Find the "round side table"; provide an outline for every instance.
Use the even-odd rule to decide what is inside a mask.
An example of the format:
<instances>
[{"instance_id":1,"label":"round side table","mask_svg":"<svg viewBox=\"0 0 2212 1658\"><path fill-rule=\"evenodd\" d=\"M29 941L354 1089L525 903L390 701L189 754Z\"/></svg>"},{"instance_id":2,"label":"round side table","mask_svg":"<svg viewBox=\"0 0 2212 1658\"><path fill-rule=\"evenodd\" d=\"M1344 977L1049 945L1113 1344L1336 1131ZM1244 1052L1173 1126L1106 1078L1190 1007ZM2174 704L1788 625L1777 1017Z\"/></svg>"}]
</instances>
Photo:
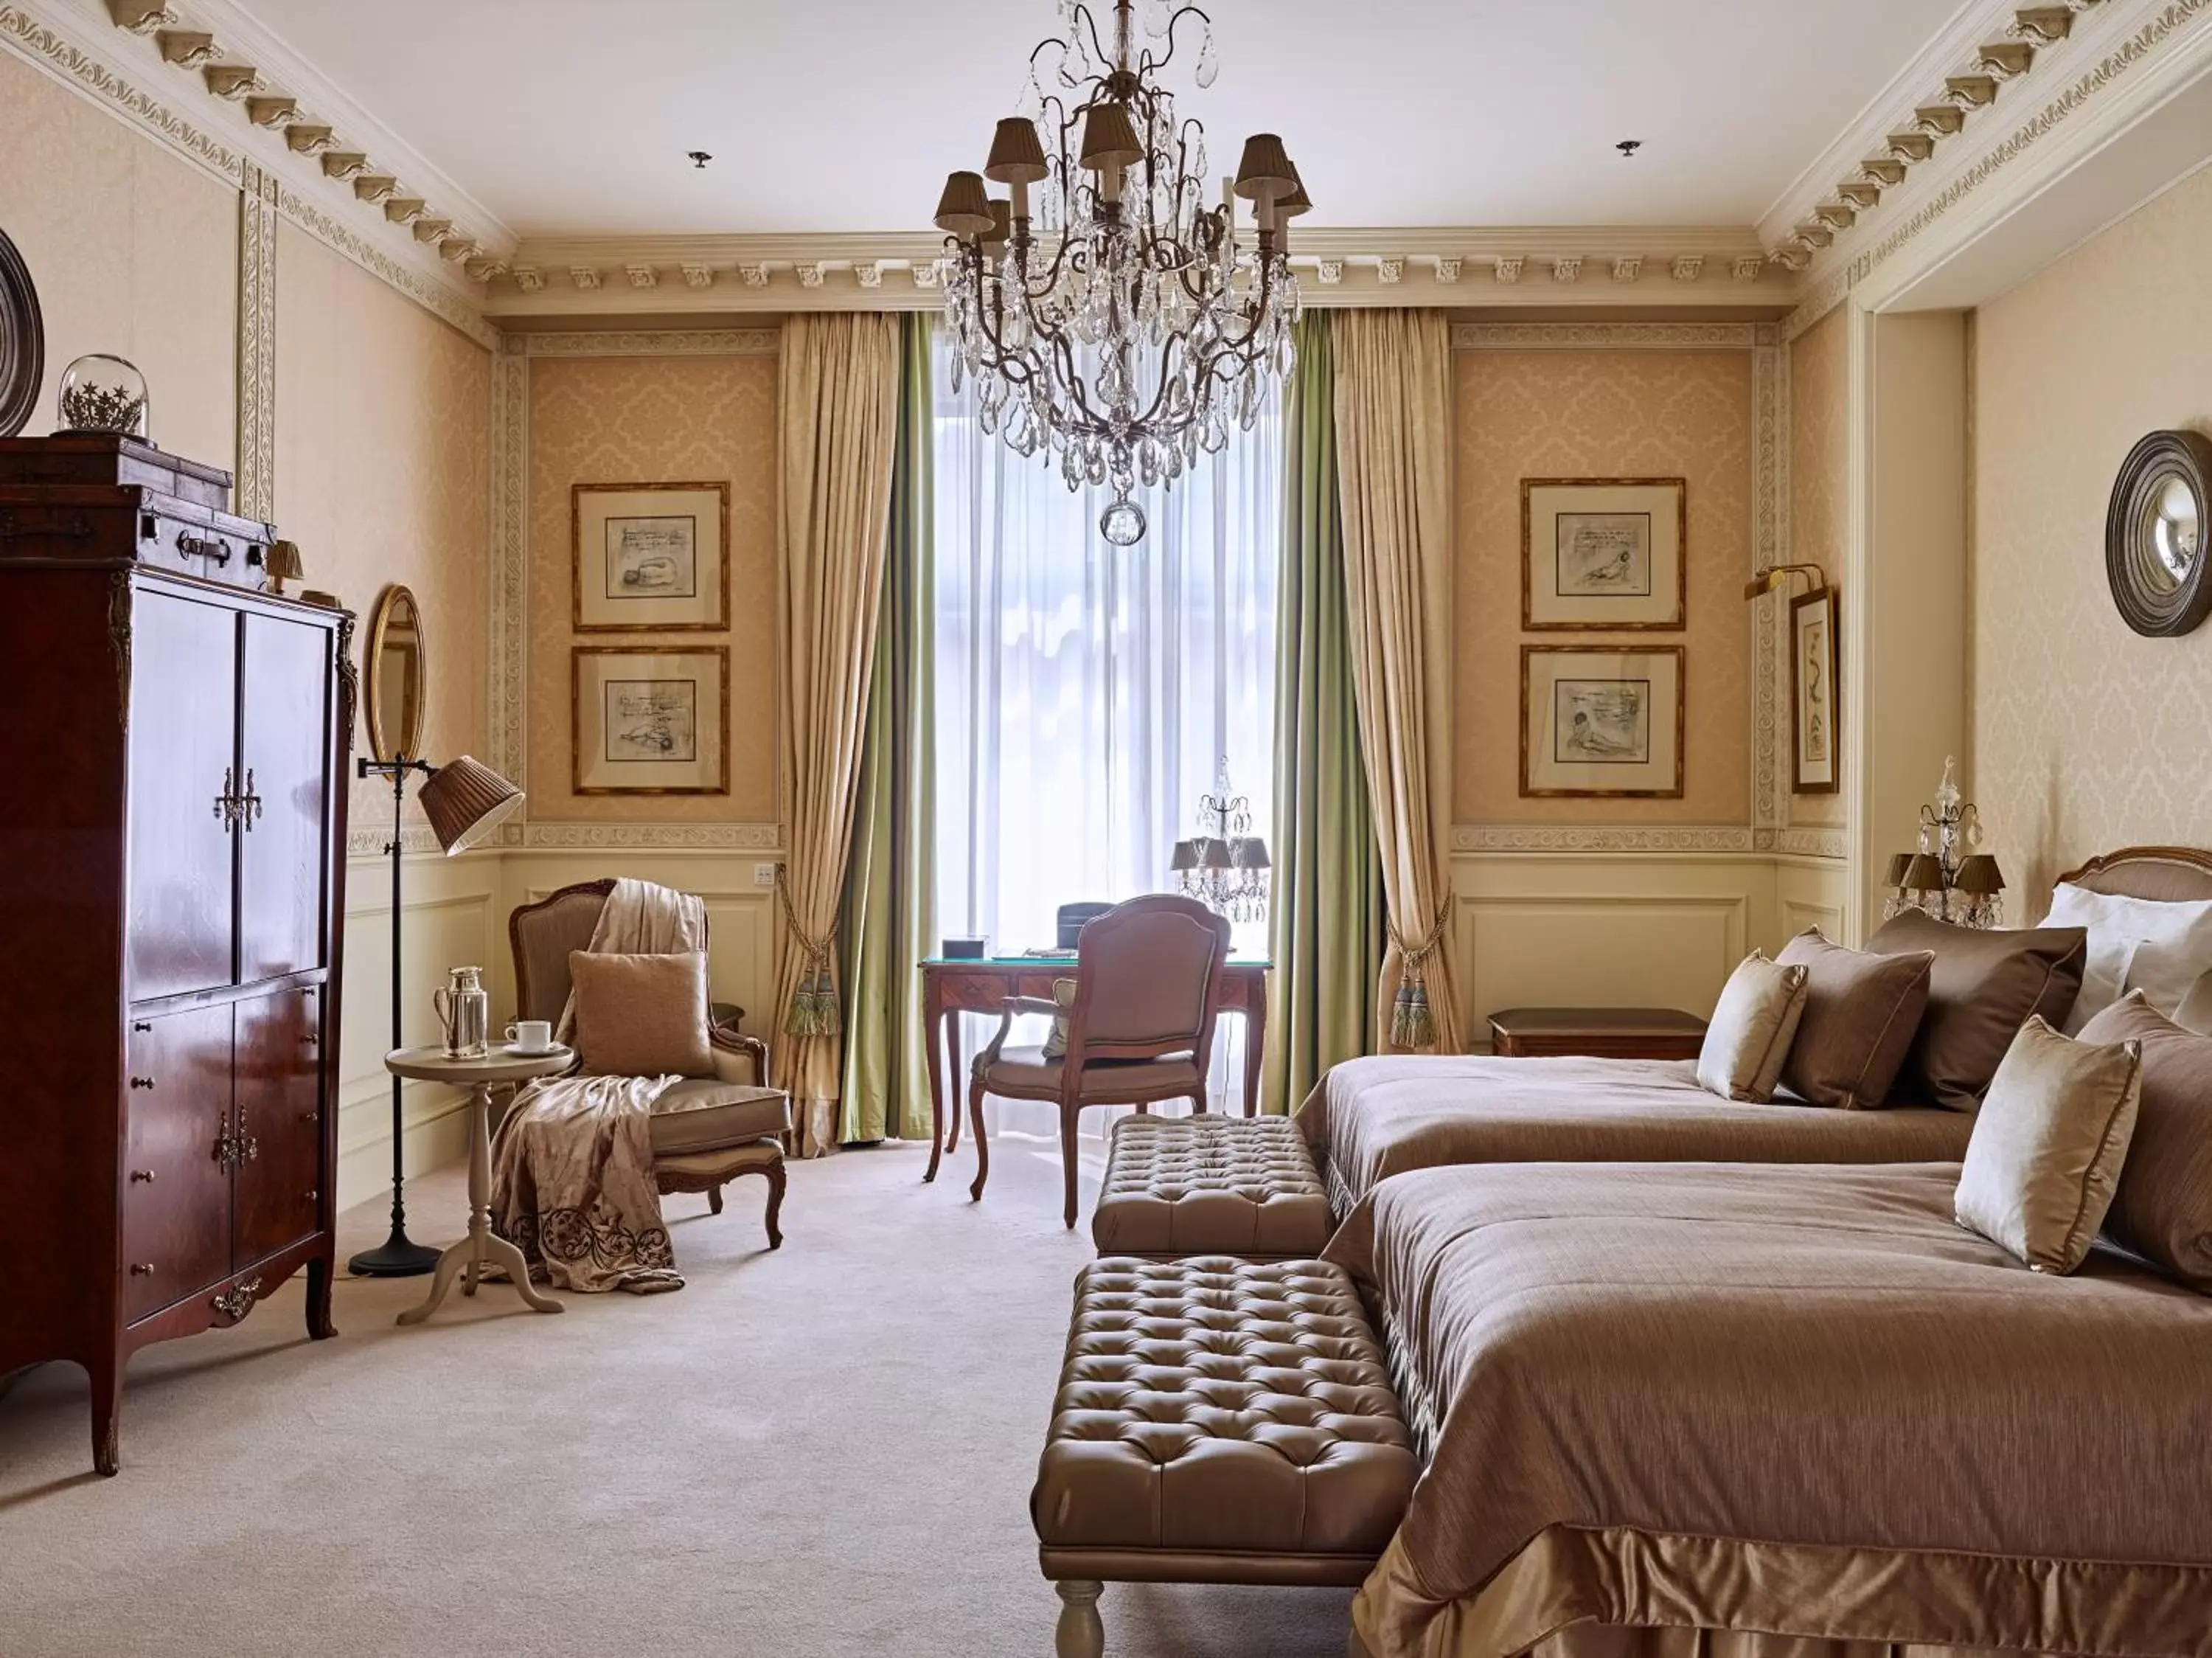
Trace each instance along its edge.
<instances>
[{"instance_id":1,"label":"round side table","mask_svg":"<svg viewBox=\"0 0 2212 1658\"><path fill-rule=\"evenodd\" d=\"M489 1217L490 1174L489 1116L492 1088L560 1073L574 1064L574 1051L562 1045L542 1053L525 1053L497 1045L483 1058L454 1058L435 1045L392 1051L384 1058L387 1070L400 1077L436 1082L471 1090L469 1192L471 1210L467 1236L447 1248L438 1259L430 1293L422 1303L398 1315L402 1326L423 1322L440 1306L456 1274L466 1269L464 1294L473 1295L484 1265L502 1266L523 1301L538 1312L560 1313L564 1304L535 1289L520 1247L492 1232Z\"/></svg>"}]
</instances>

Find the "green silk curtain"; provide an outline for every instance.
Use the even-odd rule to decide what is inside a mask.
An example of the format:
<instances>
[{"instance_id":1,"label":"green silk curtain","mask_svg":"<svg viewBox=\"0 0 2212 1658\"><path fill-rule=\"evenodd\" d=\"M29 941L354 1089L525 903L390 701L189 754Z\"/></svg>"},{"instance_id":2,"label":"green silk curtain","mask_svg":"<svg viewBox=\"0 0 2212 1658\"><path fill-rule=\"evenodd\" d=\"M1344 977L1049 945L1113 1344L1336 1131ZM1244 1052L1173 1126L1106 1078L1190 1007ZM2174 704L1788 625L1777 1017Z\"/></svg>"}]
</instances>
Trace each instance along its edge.
<instances>
[{"instance_id":1,"label":"green silk curtain","mask_svg":"<svg viewBox=\"0 0 2212 1658\"><path fill-rule=\"evenodd\" d=\"M1262 1094L1266 1110L1294 1112L1331 1064L1367 1052L1377 1022L1377 987L1385 942L1382 873L1360 747L1348 637L1334 409L1334 374L1329 314L1310 310L1297 323L1297 363L1285 405L1285 520L1278 600L1273 886L1270 930L1273 968Z\"/></svg>"},{"instance_id":2,"label":"green silk curtain","mask_svg":"<svg viewBox=\"0 0 2212 1658\"><path fill-rule=\"evenodd\" d=\"M928 953L934 799L930 749L933 734L929 596L932 591L933 421L929 317L911 313L900 318L898 409L884 575L849 857L838 923L846 1038L838 1138L842 1144L927 1137L933 1131L921 1013L919 961Z\"/></svg>"}]
</instances>

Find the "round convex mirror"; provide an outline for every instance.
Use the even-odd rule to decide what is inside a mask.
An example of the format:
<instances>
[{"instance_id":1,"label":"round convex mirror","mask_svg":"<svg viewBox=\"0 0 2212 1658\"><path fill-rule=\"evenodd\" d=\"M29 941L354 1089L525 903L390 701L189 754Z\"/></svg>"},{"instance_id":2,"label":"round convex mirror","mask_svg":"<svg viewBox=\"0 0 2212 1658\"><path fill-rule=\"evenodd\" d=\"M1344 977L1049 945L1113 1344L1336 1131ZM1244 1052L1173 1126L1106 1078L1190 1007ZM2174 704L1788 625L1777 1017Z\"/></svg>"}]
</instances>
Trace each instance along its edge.
<instances>
[{"instance_id":1,"label":"round convex mirror","mask_svg":"<svg viewBox=\"0 0 2212 1658\"><path fill-rule=\"evenodd\" d=\"M2208 483L2212 481L2212 441L2193 431L2172 430L2151 433L2134 448L2119 472L2108 510L2106 554L2108 580L2116 607L2131 629L2150 637L2185 634L2200 625L2212 604L2212 581L2208 581L2205 537L2208 517Z\"/></svg>"},{"instance_id":2,"label":"round convex mirror","mask_svg":"<svg viewBox=\"0 0 2212 1658\"><path fill-rule=\"evenodd\" d=\"M379 599L369 631L366 661L368 714L370 747L378 762L422 759L427 704L427 661L420 606L409 588L393 584Z\"/></svg>"},{"instance_id":3,"label":"round convex mirror","mask_svg":"<svg viewBox=\"0 0 2212 1658\"><path fill-rule=\"evenodd\" d=\"M12 437L22 430L32 413L43 371L43 323L36 292L27 268L12 241L0 230L0 438Z\"/></svg>"}]
</instances>

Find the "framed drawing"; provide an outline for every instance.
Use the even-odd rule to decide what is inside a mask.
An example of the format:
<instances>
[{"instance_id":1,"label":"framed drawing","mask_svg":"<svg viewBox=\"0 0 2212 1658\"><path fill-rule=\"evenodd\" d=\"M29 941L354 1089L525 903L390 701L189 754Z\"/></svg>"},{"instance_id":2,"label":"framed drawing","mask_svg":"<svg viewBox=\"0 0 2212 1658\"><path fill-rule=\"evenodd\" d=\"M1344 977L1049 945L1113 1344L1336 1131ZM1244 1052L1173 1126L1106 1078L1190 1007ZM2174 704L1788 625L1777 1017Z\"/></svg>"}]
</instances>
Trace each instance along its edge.
<instances>
[{"instance_id":1,"label":"framed drawing","mask_svg":"<svg viewBox=\"0 0 2212 1658\"><path fill-rule=\"evenodd\" d=\"M1679 631L1686 626L1686 488L1685 479L1522 479L1522 625L1525 631Z\"/></svg>"},{"instance_id":2,"label":"framed drawing","mask_svg":"<svg viewBox=\"0 0 2212 1658\"><path fill-rule=\"evenodd\" d=\"M1833 793L1838 791L1838 735L1839 677L1837 650L1837 598L1833 588L1820 588L1796 597L1790 605L1794 765L1793 792L1808 794Z\"/></svg>"},{"instance_id":3,"label":"framed drawing","mask_svg":"<svg viewBox=\"0 0 2212 1658\"><path fill-rule=\"evenodd\" d=\"M572 648L572 790L576 795L720 795L729 793L726 703L728 647L580 646Z\"/></svg>"},{"instance_id":4,"label":"framed drawing","mask_svg":"<svg viewBox=\"0 0 2212 1658\"><path fill-rule=\"evenodd\" d=\"M1523 797L1681 797L1684 789L1684 647L1568 648L1523 643L1522 653L1521 794Z\"/></svg>"},{"instance_id":5,"label":"framed drawing","mask_svg":"<svg viewBox=\"0 0 2212 1658\"><path fill-rule=\"evenodd\" d=\"M727 565L729 484L724 483L586 484L572 485L573 570L573 625L576 631L721 631L729 627Z\"/></svg>"}]
</instances>

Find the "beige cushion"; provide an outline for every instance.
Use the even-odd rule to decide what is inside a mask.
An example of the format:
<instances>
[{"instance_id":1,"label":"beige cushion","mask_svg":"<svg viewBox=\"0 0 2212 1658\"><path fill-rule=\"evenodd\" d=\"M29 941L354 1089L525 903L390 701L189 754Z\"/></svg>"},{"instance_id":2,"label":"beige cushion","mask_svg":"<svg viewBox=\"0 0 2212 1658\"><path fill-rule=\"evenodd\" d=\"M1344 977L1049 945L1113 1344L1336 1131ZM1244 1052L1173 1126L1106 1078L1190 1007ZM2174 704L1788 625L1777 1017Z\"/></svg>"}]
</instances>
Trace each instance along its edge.
<instances>
[{"instance_id":1,"label":"beige cushion","mask_svg":"<svg viewBox=\"0 0 2212 1658\"><path fill-rule=\"evenodd\" d=\"M1837 947L1814 928L1792 939L1776 959L1784 966L1804 966L1808 975L1803 1015L1784 1061L1780 1081L1790 1092L1813 1104L1846 1109L1877 1107L1886 1101L1926 1008L1933 954L1929 951L1886 956Z\"/></svg>"},{"instance_id":2,"label":"beige cushion","mask_svg":"<svg viewBox=\"0 0 2212 1658\"><path fill-rule=\"evenodd\" d=\"M1946 923L1913 910L1886 923L1867 942L1870 952L1885 954L1933 953L1928 1007L1899 1076L1899 1093L1954 1109L1974 1111L2022 1023L2033 1014L2055 1028L2063 1025L2081 984L2087 934L2080 928L1978 930Z\"/></svg>"},{"instance_id":3,"label":"beige cushion","mask_svg":"<svg viewBox=\"0 0 2212 1658\"><path fill-rule=\"evenodd\" d=\"M1279 1259L1319 1255L1334 1229L1327 1192L1299 1127L1286 1117L1234 1118L1203 1113L1176 1119L1132 1114L1115 1123L1091 1230L1099 1253L1170 1257L1212 1254Z\"/></svg>"},{"instance_id":4,"label":"beige cushion","mask_svg":"<svg viewBox=\"0 0 2212 1658\"><path fill-rule=\"evenodd\" d=\"M1695 1071L1699 1086L1721 1097L1741 1101L1764 1102L1771 1100L1804 1009L1808 973L1804 966L1778 964L1756 950L1738 966L1724 987L1707 1030Z\"/></svg>"},{"instance_id":5,"label":"beige cushion","mask_svg":"<svg viewBox=\"0 0 2212 1658\"><path fill-rule=\"evenodd\" d=\"M2142 1082L2141 1044L2132 1040L2106 1046L2065 1038L2039 1016L2028 1019L1997 1069L1975 1123L1954 1198L1958 1223L1994 1241L2039 1271L2070 1273L2084 1259L2112 1200L2136 1119Z\"/></svg>"},{"instance_id":6,"label":"beige cushion","mask_svg":"<svg viewBox=\"0 0 2212 1658\"><path fill-rule=\"evenodd\" d=\"M1191 1057L1184 1056L1149 1061L1092 1062L1085 1066L1082 1097L1091 1103L1122 1103L1196 1094L1200 1086L1197 1067ZM1041 1046L1005 1047L996 1062L981 1070L985 1091L1014 1096L1056 1097L1061 1083L1062 1060L1046 1058Z\"/></svg>"},{"instance_id":7,"label":"beige cushion","mask_svg":"<svg viewBox=\"0 0 2212 1658\"><path fill-rule=\"evenodd\" d=\"M569 956L574 1001L574 1035L582 1070L599 1075L712 1076L715 1072L708 1031L706 956L701 952L634 954L574 951Z\"/></svg>"},{"instance_id":8,"label":"beige cushion","mask_svg":"<svg viewBox=\"0 0 2212 1658\"><path fill-rule=\"evenodd\" d=\"M2189 1032L2160 1013L2140 992L2133 991L2094 1018L2080 1033L2082 1042L2101 1044L2136 1041L2142 1046L2142 1087L2134 1133L2104 1227L2108 1236L2202 1292L2212 1293L2212 1038Z\"/></svg>"},{"instance_id":9,"label":"beige cushion","mask_svg":"<svg viewBox=\"0 0 2212 1658\"><path fill-rule=\"evenodd\" d=\"M1053 999L1063 1011L1053 1019L1050 1033L1041 1051L1046 1058L1058 1059L1065 1056L1069 1037L1069 1024L1066 1010L1073 1005L1079 982L1067 977L1054 979L1053 985Z\"/></svg>"},{"instance_id":10,"label":"beige cushion","mask_svg":"<svg viewBox=\"0 0 2212 1658\"><path fill-rule=\"evenodd\" d=\"M649 1131L651 1145L655 1155L702 1150L785 1133L789 1126L788 1096L781 1091L702 1078L680 1081L664 1090L653 1101Z\"/></svg>"}]
</instances>

